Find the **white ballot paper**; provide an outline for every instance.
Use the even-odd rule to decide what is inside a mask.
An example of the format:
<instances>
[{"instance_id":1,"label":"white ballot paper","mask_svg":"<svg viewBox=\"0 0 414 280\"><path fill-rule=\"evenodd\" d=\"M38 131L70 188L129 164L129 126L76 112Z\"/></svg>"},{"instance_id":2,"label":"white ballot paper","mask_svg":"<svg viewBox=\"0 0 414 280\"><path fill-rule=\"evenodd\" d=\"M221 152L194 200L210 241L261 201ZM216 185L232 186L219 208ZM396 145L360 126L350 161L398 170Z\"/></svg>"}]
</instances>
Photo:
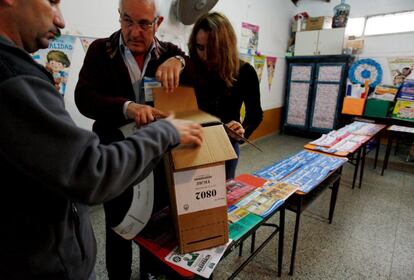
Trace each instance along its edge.
<instances>
[{"instance_id":1,"label":"white ballot paper","mask_svg":"<svg viewBox=\"0 0 414 280\"><path fill-rule=\"evenodd\" d=\"M209 278L221 258L226 250L228 246L233 240L228 240L230 241L226 244L212 248L193 252L184 254L180 254L178 247L171 251L165 258L165 260L183 268L206 278Z\"/></svg>"},{"instance_id":2,"label":"white ballot paper","mask_svg":"<svg viewBox=\"0 0 414 280\"><path fill-rule=\"evenodd\" d=\"M145 226L149 220L151 216L153 207L154 196L153 185L154 187L153 173L150 173L145 179L138 184L134 186L133 193L133 198L129 209L121 223L115 227L112 228L113 230L124 238L129 240L134 238Z\"/></svg>"},{"instance_id":3,"label":"white ballot paper","mask_svg":"<svg viewBox=\"0 0 414 280\"><path fill-rule=\"evenodd\" d=\"M151 216L153 207L154 195L154 182L153 173L151 172L145 179L138 184L133 187L133 196L131 204L129 209L121 223L115 227L112 228L116 233L120 235L124 238L129 240L134 238L145 226L149 220ZM133 134L137 130L135 123L131 123L119 128L124 135L125 138Z\"/></svg>"}]
</instances>

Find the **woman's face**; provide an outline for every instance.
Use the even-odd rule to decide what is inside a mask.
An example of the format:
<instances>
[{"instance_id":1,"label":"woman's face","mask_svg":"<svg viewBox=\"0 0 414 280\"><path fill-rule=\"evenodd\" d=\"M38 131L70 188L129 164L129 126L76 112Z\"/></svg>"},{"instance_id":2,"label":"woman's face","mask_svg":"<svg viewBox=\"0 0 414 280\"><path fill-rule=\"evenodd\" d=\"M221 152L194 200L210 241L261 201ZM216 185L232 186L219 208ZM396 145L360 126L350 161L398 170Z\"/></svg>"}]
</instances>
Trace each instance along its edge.
<instances>
[{"instance_id":1,"label":"woman's face","mask_svg":"<svg viewBox=\"0 0 414 280\"><path fill-rule=\"evenodd\" d=\"M196 48L197 54L199 59L205 63L207 62L207 47L208 37L208 33L201 29L200 29L197 34L196 37Z\"/></svg>"}]
</instances>

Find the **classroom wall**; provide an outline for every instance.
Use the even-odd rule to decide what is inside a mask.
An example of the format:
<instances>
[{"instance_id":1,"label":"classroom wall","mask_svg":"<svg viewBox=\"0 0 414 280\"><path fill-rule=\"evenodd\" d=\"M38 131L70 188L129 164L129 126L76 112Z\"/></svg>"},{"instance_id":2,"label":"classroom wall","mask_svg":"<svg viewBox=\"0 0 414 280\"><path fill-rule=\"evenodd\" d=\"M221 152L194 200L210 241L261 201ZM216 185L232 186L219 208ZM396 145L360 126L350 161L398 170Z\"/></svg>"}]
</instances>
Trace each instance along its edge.
<instances>
[{"instance_id":1,"label":"classroom wall","mask_svg":"<svg viewBox=\"0 0 414 280\"><path fill-rule=\"evenodd\" d=\"M392 79L387 60L389 57L404 56L414 56L414 32L408 32L399 34L368 36L364 37L364 48L362 52L357 58L372 58L378 62L383 67L383 83L392 84ZM366 16L397 12L414 10L414 0L363 0L345 0L351 6L350 15L351 18L362 17ZM339 0L331 0L329 3L321 0L300 0L297 6L298 12L306 11L311 16L332 16L334 7L342 2Z\"/></svg>"},{"instance_id":2,"label":"classroom wall","mask_svg":"<svg viewBox=\"0 0 414 280\"><path fill-rule=\"evenodd\" d=\"M402 11L410 10L414 9L414 1L410 0L346 0L345 3L351 5L350 17L364 17L362 16L381 14ZM324 0L299 0L297 7L299 12L307 11L310 16L322 16L333 15L333 8L337 5L341 3L341 0L330 0L328 3Z\"/></svg>"},{"instance_id":3,"label":"classroom wall","mask_svg":"<svg viewBox=\"0 0 414 280\"><path fill-rule=\"evenodd\" d=\"M285 51L289 34L289 27L287 23L296 12L296 7L289 1L259 0L220 0L212 10L222 12L227 15L234 27L237 35L240 36L241 22L246 22L260 26L258 49L261 54L278 57L271 90L268 89L267 70L264 66L261 83L261 100L263 109L267 111L262 131L256 135L262 136L278 130L280 109L283 105L285 70ZM106 37L119 28L118 15L118 1L98 0L83 1L79 0L62 1L61 7L66 23L66 27L62 33L66 34L99 37ZM174 11L174 0L161 0L161 13L164 17L164 21L159 30L158 35L161 40L170 41L180 46L183 50L187 50L187 40L192 28L177 22ZM72 66L70 70L65 100L67 108L77 124L83 128L90 129L92 121L84 117L78 112L73 99L73 93L84 56L84 52L78 40L72 59Z\"/></svg>"},{"instance_id":4,"label":"classroom wall","mask_svg":"<svg viewBox=\"0 0 414 280\"><path fill-rule=\"evenodd\" d=\"M285 61L284 57L289 35L290 23L292 16L299 12L306 11L312 16L332 15L333 7L340 3L340 0L331 0L329 3L323 0L300 0L297 7L288 0L220 0L213 9L224 13L228 16L234 27L237 35L240 36L241 22L248 22L260 26L258 47L261 54L278 57L271 90L268 89L266 67L264 68L261 83L261 98L262 106L265 111L265 119L258 131L254 134L253 138L269 134L278 131L280 124L280 116L283 103L285 80ZM119 28L118 15L117 10L119 1L101 0L65 0L61 5L63 14L66 20L65 34L80 35L98 37L106 37ZM414 32L395 35L373 36L365 37L365 50L359 57L371 57L379 61L385 70L387 66L387 58L394 56L414 56ZM192 26L186 26L176 21L174 13L174 0L161 0L161 12L165 19L157 35L163 40L170 41L180 46L183 50L187 50L186 44ZM347 0L346 2L351 5L351 17L355 17L399 11L414 10L414 0ZM73 101L73 91L77 81L78 73L83 63L84 52L77 40L72 62L65 98L67 108L77 124L83 128L90 129L92 121L86 118L79 113ZM384 71L384 82L391 82L391 77L389 71Z\"/></svg>"}]
</instances>

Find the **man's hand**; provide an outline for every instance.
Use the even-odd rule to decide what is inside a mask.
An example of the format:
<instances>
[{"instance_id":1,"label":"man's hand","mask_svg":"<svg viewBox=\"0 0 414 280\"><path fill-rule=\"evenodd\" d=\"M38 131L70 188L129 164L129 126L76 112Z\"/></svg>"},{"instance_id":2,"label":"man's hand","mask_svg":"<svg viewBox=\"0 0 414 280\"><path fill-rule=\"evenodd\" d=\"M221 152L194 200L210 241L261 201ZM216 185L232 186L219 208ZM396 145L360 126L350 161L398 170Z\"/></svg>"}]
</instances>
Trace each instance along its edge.
<instances>
[{"instance_id":1,"label":"man's hand","mask_svg":"<svg viewBox=\"0 0 414 280\"><path fill-rule=\"evenodd\" d=\"M171 114L165 119L168 121L177 129L180 135L180 143L183 144L190 144L201 145L203 140L203 134L202 127L198 124L188 120L175 119L173 114Z\"/></svg>"},{"instance_id":2,"label":"man's hand","mask_svg":"<svg viewBox=\"0 0 414 280\"><path fill-rule=\"evenodd\" d=\"M128 104L127 111L127 115L129 119L131 119L135 120L136 126L140 127L147 124L152 122L157 118L163 117L162 118L166 117L166 114L159 110L150 106L132 102Z\"/></svg>"},{"instance_id":3,"label":"man's hand","mask_svg":"<svg viewBox=\"0 0 414 280\"><path fill-rule=\"evenodd\" d=\"M162 85L167 92L172 92L179 85L179 81L180 73L183 67L181 61L174 57L170 57L172 58L167 59L164 63L159 66L156 72L155 76L158 81L162 83Z\"/></svg>"},{"instance_id":4,"label":"man's hand","mask_svg":"<svg viewBox=\"0 0 414 280\"><path fill-rule=\"evenodd\" d=\"M244 137L245 130L242 125L238 122L233 120L226 124L226 126L239 135L239 136Z\"/></svg>"}]
</instances>

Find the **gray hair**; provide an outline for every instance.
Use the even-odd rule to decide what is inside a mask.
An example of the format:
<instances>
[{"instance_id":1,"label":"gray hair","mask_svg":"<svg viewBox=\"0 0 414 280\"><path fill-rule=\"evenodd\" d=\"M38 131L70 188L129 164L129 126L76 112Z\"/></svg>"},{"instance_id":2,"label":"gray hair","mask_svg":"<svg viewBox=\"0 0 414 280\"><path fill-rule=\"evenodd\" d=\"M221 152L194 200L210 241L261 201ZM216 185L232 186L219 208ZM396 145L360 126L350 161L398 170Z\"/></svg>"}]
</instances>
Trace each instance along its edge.
<instances>
[{"instance_id":1,"label":"gray hair","mask_svg":"<svg viewBox=\"0 0 414 280\"><path fill-rule=\"evenodd\" d=\"M153 4L155 8L155 16L160 16L160 7L161 9L160 1L162 0L135 0L138 1L142 1L147 3L148 4ZM119 0L119 10L121 10L122 6L124 0Z\"/></svg>"}]
</instances>

